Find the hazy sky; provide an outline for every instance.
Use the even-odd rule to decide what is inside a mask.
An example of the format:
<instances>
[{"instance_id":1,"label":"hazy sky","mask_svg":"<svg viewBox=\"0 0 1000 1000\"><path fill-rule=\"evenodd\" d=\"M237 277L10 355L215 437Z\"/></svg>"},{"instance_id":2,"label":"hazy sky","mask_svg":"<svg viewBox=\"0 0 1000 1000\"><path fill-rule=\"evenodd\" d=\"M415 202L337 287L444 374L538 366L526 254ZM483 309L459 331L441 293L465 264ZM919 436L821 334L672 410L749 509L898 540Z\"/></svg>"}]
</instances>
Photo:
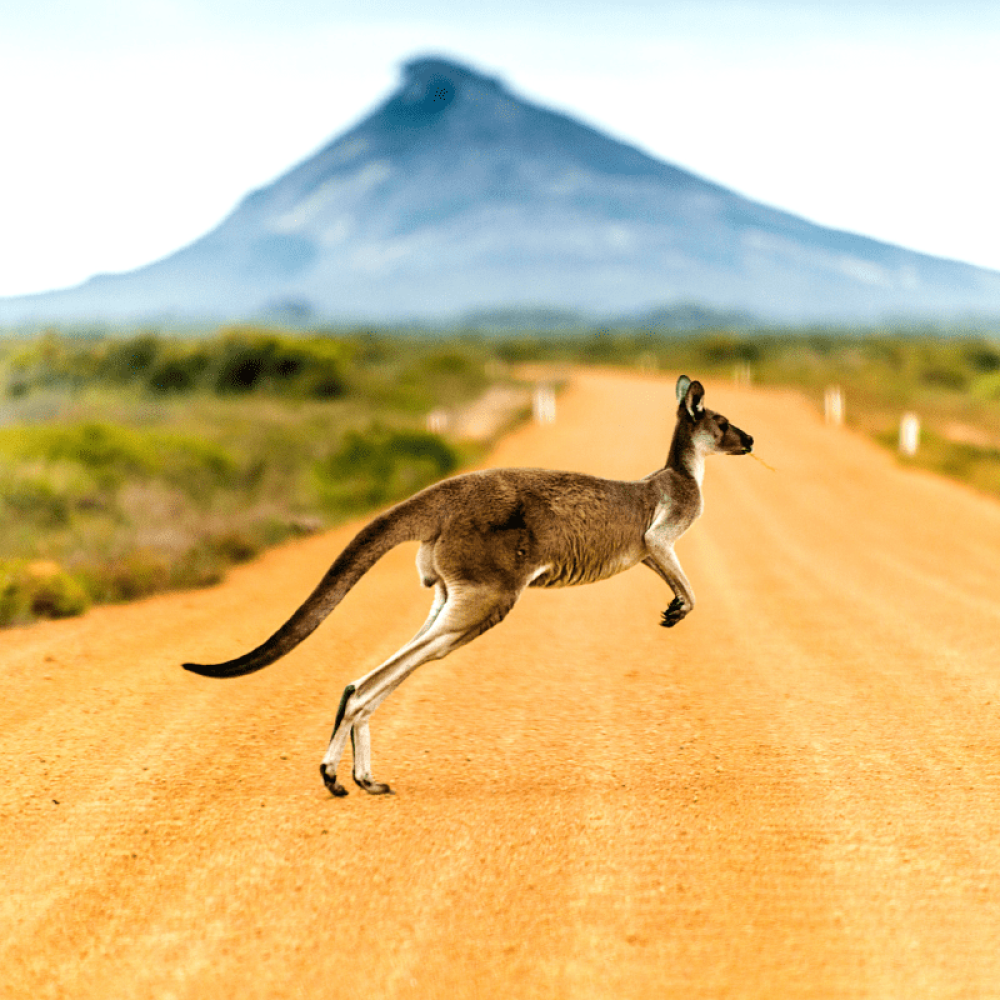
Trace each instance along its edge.
<instances>
[{"instance_id":1,"label":"hazy sky","mask_svg":"<svg viewBox=\"0 0 1000 1000\"><path fill-rule=\"evenodd\" d=\"M217 224L249 190L267 183L363 116L396 87L402 61L427 53L451 56L504 79L515 92L557 108L745 195L820 222L917 249L1000 269L1000 115L1000 5L993 0L793 2L789 0L554 0L511 0L485 7L481 2L388 0L7 0L0 9L0 296L73 285L96 272L125 270L161 258Z\"/></svg>"}]
</instances>

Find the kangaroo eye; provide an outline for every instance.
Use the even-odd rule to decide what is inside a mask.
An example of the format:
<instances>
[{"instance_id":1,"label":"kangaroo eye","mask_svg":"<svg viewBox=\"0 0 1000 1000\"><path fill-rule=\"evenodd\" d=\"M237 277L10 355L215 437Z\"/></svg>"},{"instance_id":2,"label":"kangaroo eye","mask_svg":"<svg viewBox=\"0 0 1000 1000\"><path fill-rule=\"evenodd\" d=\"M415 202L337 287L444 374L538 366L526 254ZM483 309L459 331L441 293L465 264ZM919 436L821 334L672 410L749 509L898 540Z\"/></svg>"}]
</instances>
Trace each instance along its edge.
<instances>
[{"instance_id":1,"label":"kangaroo eye","mask_svg":"<svg viewBox=\"0 0 1000 1000\"><path fill-rule=\"evenodd\" d=\"M722 432L724 433L729 429L729 425L728 421L724 420L718 420L717 425Z\"/></svg>"}]
</instances>

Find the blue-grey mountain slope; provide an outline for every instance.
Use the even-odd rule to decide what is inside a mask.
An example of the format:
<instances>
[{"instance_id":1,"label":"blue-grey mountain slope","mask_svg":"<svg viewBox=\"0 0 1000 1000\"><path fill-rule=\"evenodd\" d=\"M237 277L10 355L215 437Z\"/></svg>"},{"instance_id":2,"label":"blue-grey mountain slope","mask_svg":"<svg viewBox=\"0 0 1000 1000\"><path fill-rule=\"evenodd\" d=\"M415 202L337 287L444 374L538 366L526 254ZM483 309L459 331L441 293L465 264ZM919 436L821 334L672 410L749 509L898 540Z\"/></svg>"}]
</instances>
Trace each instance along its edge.
<instances>
[{"instance_id":1,"label":"blue-grey mountain slope","mask_svg":"<svg viewBox=\"0 0 1000 1000\"><path fill-rule=\"evenodd\" d=\"M769 321L872 321L888 317L946 318L978 313L1000 315L1000 274L824 228L750 201L559 114L520 99L498 81L447 60L427 58L408 63L401 87L367 118L270 185L249 195L218 228L161 261L129 273L96 277L75 289L0 301L0 323L54 320L118 321L142 318L233 319L289 310L316 320L392 321L449 319L471 311L517 308L567 310L594 315L628 315L684 302L753 314Z\"/></svg>"}]
</instances>

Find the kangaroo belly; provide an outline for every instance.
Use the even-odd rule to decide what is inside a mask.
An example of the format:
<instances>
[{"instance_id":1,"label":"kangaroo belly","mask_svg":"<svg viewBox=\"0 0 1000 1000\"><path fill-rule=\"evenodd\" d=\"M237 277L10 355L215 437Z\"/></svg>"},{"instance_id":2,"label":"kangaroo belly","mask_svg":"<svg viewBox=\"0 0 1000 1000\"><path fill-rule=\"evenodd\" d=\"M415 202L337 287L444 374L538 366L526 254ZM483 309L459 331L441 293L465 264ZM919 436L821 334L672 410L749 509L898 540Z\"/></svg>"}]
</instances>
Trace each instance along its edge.
<instances>
[{"instance_id":1,"label":"kangaroo belly","mask_svg":"<svg viewBox=\"0 0 1000 1000\"><path fill-rule=\"evenodd\" d=\"M589 558L573 557L554 560L531 582L529 586L547 588L571 586L593 583L609 578L634 566L642 560L642 552L635 551L604 558Z\"/></svg>"}]
</instances>

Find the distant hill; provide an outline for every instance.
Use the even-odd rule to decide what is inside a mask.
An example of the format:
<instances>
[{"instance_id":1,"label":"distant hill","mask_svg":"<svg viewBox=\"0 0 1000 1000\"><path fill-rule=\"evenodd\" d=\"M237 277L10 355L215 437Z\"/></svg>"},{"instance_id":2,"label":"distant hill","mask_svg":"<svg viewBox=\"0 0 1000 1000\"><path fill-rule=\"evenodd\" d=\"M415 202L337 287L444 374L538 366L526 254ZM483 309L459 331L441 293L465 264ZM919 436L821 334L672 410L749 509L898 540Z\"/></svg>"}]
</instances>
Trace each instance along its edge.
<instances>
[{"instance_id":1,"label":"distant hill","mask_svg":"<svg viewBox=\"0 0 1000 1000\"><path fill-rule=\"evenodd\" d=\"M250 194L219 227L163 260L128 273L97 276L74 289L0 300L0 324L51 321L205 320L268 317L308 322L450 320L466 315L616 316L674 315L679 308L757 317L765 321L869 322L887 318L952 319L972 314L1000 315L1000 273L928 256L813 224L739 196L562 115L519 98L500 82L450 61L425 57L406 64L401 87L368 117L270 185Z\"/></svg>"}]
</instances>

